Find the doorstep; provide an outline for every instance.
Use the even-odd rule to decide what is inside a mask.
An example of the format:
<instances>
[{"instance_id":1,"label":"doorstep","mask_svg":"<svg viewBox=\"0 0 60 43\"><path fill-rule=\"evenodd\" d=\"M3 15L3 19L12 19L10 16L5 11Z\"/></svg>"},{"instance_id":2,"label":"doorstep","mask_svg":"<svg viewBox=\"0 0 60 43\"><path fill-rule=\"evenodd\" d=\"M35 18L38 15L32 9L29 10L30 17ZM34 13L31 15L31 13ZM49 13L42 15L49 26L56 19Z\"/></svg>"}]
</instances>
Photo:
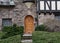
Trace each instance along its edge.
<instances>
[{"instance_id":1,"label":"doorstep","mask_svg":"<svg viewBox=\"0 0 60 43\"><path fill-rule=\"evenodd\" d=\"M32 43L32 40L21 40L22 43Z\"/></svg>"},{"instance_id":2,"label":"doorstep","mask_svg":"<svg viewBox=\"0 0 60 43\"><path fill-rule=\"evenodd\" d=\"M32 34L23 34L23 36L32 36Z\"/></svg>"}]
</instances>

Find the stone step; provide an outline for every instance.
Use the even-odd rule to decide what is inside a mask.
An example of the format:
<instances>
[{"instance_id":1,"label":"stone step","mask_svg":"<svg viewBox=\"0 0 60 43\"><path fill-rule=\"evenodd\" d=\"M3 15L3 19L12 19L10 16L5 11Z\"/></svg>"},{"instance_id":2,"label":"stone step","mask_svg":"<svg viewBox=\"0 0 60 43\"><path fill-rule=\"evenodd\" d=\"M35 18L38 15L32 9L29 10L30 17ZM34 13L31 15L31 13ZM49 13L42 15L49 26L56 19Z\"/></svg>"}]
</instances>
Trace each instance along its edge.
<instances>
[{"instance_id":1,"label":"stone step","mask_svg":"<svg viewBox=\"0 0 60 43\"><path fill-rule=\"evenodd\" d=\"M21 40L22 43L32 43L32 39L30 40Z\"/></svg>"},{"instance_id":2,"label":"stone step","mask_svg":"<svg viewBox=\"0 0 60 43\"><path fill-rule=\"evenodd\" d=\"M22 40L31 39L32 39L32 34L24 34Z\"/></svg>"},{"instance_id":3,"label":"stone step","mask_svg":"<svg viewBox=\"0 0 60 43\"><path fill-rule=\"evenodd\" d=\"M28 39L32 39L32 36L26 36L22 37L22 40Z\"/></svg>"},{"instance_id":4,"label":"stone step","mask_svg":"<svg viewBox=\"0 0 60 43\"><path fill-rule=\"evenodd\" d=\"M32 34L23 34L23 36L32 36Z\"/></svg>"}]
</instances>

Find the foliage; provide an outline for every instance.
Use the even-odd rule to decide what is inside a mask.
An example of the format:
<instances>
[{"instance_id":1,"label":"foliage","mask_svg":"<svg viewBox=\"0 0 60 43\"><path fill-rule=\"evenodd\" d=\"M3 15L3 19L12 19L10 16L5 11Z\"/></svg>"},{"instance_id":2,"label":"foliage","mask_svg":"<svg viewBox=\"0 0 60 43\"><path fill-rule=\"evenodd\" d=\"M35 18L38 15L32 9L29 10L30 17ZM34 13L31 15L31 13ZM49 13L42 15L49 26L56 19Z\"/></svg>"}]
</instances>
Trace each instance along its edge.
<instances>
[{"instance_id":1,"label":"foliage","mask_svg":"<svg viewBox=\"0 0 60 43\"><path fill-rule=\"evenodd\" d=\"M5 33L1 31L0 32L0 40L1 38Z\"/></svg>"},{"instance_id":2,"label":"foliage","mask_svg":"<svg viewBox=\"0 0 60 43\"><path fill-rule=\"evenodd\" d=\"M21 36L20 35L16 35L5 39L0 40L0 43L21 43Z\"/></svg>"},{"instance_id":3,"label":"foliage","mask_svg":"<svg viewBox=\"0 0 60 43\"><path fill-rule=\"evenodd\" d=\"M10 37L16 35L20 34L22 37L23 33L23 29L24 30L23 26L20 26L20 27L15 24L12 26L7 26L3 27L2 31L5 32L5 35L2 36L2 39Z\"/></svg>"},{"instance_id":4,"label":"foliage","mask_svg":"<svg viewBox=\"0 0 60 43\"><path fill-rule=\"evenodd\" d=\"M20 33L21 35L22 36L24 32L24 28L25 27L22 26L18 27L19 31L19 35Z\"/></svg>"},{"instance_id":5,"label":"foliage","mask_svg":"<svg viewBox=\"0 0 60 43\"><path fill-rule=\"evenodd\" d=\"M34 43L60 43L60 32L49 32L41 31L37 31L35 32L34 32L32 36L33 42Z\"/></svg>"},{"instance_id":6,"label":"foliage","mask_svg":"<svg viewBox=\"0 0 60 43\"><path fill-rule=\"evenodd\" d=\"M40 25L36 27L35 30L38 31L45 31L45 26L44 25Z\"/></svg>"}]
</instances>

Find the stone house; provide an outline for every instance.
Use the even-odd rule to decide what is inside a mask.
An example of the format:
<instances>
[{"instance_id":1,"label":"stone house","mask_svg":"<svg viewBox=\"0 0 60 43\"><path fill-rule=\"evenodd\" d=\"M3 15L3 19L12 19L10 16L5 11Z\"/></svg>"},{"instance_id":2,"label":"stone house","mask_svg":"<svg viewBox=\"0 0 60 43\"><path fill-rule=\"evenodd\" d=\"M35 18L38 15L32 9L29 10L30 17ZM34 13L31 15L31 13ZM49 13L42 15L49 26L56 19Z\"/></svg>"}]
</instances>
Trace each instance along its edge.
<instances>
[{"instance_id":1,"label":"stone house","mask_svg":"<svg viewBox=\"0 0 60 43\"><path fill-rule=\"evenodd\" d=\"M36 3L37 5L36 1L30 0L0 0L0 30L1 30L3 26L10 26L15 23L16 24L19 26L24 26L24 32L27 33L32 33L34 31L35 27L36 26L44 23L44 21L45 23L48 18L52 19L56 18L55 17L54 13L46 13L40 12L42 13L37 13L37 9L36 11L37 8Z\"/></svg>"}]
</instances>

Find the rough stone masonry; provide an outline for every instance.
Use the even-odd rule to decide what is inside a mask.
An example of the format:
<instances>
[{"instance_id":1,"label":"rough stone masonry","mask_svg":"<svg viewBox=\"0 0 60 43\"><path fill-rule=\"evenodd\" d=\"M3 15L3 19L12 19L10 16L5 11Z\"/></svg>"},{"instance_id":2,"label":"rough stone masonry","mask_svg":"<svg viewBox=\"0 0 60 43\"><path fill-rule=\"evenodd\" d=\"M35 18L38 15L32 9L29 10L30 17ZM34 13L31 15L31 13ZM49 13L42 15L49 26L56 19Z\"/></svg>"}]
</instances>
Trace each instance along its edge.
<instances>
[{"instance_id":1,"label":"rough stone masonry","mask_svg":"<svg viewBox=\"0 0 60 43\"><path fill-rule=\"evenodd\" d=\"M34 2L30 8L29 8L25 5L26 4L21 1L23 0L14 0L15 4L15 7L14 8L10 7L12 8L8 7L0 7L0 30L1 30L3 26L2 25L2 19L7 18L11 18L12 20L12 24L16 23L18 26L22 26L20 25L24 26L24 20L27 15L31 15L34 19L34 24L36 27L37 21L35 19L37 16L38 15L38 21L39 25L43 23L45 21L46 21L47 18L52 18L53 20L54 16L53 14L49 15L49 13L45 13L47 14L45 16L44 13L42 13L39 15L36 13L36 4Z\"/></svg>"}]
</instances>

